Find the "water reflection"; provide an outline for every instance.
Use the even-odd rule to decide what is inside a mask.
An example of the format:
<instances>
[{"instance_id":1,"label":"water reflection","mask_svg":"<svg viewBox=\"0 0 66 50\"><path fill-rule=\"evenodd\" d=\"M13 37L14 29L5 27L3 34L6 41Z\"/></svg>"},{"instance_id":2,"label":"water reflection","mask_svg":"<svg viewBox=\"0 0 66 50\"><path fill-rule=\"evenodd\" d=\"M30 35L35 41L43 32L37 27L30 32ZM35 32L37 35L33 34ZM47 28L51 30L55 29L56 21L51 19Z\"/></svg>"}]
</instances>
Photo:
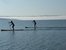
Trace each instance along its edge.
<instances>
[{"instance_id":1,"label":"water reflection","mask_svg":"<svg viewBox=\"0 0 66 50\"><path fill-rule=\"evenodd\" d=\"M15 31L10 31L10 38L9 43L10 41L10 48L9 46L8 50L14 50L15 44L16 44L15 37Z\"/></svg>"}]
</instances>

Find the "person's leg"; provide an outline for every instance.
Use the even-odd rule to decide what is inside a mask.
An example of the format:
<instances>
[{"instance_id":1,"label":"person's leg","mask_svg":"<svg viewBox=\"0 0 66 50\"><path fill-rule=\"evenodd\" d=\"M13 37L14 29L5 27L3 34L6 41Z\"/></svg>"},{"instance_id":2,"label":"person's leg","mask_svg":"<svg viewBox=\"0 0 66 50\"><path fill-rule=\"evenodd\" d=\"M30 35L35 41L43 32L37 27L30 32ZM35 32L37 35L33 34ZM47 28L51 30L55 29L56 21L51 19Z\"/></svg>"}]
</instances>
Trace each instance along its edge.
<instances>
[{"instance_id":1,"label":"person's leg","mask_svg":"<svg viewBox=\"0 0 66 50\"><path fill-rule=\"evenodd\" d=\"M34 30L36 30L36 25L34 25Z\"/></svg>"},{"instance_id":2,"label":"person's leg","mask_svg":"<svg viewBox=\"0 0 66 50\"><path fill-rule=\"evenodd\" d=\"M36 24L35 26L35 31L36 29Z\"/></svg>"},{"instance_id":3,"label":"person's leg","mask_svg":"<svg viewBox=\"0 0 66 50\"><path fill-rule=\"evenodd\" d=\"M12 26L13 32L14 30L14 26Z\"/></svg>"}]
</instances>

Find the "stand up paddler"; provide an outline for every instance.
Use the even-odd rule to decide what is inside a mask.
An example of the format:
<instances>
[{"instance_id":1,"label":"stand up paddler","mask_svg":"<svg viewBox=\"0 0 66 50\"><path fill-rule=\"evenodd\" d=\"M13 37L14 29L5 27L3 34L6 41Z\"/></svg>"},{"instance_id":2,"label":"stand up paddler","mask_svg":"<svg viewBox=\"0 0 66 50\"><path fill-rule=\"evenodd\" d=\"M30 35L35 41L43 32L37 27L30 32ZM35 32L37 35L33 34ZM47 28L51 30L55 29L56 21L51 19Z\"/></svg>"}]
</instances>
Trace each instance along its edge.
<instances>
[{"instance_id":1,"label":"stand up paddler","mask_svg":"<svg viewBox=\"0 0 66 50\"><path fill-rule=\"evenodd\" d=\"M14 27L15 25L13 21L8 22L12 24L10 25L14 32Z\"/></svg>"},{"instance_id":2,"label":"stand up paddler","mask_svg":"<svg viewBox=\"0 0 66 50\"><path fill-rule=\"evenodd\" d=\"M33 20L34 26L34 30L36 30L36 22L37 21Z\"/></svg>"}]
</instances>

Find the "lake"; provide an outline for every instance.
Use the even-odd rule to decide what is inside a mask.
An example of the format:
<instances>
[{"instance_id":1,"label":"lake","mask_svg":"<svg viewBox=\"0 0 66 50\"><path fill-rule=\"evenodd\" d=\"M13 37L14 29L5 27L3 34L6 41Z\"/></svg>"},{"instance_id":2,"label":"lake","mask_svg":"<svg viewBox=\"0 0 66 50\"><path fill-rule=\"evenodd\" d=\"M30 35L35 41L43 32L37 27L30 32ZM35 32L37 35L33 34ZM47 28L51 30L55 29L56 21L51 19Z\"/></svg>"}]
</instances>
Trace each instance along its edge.
<instances>
[{"instance_id":1,"label":"lake","mask_svg":"<svg viewBox=\"0 0 66 50\"><path fill-rule=\"evenodd\" d=\"M51 29L47 30L39 30L25 31L13 31L15 32L11 31L0 31L0 50L66 50L66 30L64 29L59 30L58 28L58 30L54 29L56 30L53 29L49 30ZM66 27L66 20L36 20L37 24L37 27ZM13 21L15 24L15 30L16 28L19 29L25 29L25 27L29 27L33 27L33 21L31 20L13 20ZM9 22L11 20L0 19L0 30L3 29L11 29ZM29 29L31 28L27 28Z\"/></svg>"}]
</instances>

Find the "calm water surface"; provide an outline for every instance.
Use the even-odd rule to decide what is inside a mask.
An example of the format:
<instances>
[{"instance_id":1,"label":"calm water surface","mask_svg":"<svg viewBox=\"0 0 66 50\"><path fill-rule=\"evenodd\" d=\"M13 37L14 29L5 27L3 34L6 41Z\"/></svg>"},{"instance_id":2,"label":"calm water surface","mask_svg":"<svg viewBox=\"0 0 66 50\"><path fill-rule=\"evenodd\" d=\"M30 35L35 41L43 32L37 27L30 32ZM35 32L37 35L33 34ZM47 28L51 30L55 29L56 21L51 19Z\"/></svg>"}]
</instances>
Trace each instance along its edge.
<instances>
[{"instance_id":1,"label":"calm water surface","mask_svg":"<svg viewBox=\"0 0 66 50\"><path fill-rule=\"evenodd\" d=\"M66 50L66 30L34 30L36 31L32 30L34 31L13 31L15 32L11 31L0 31L0 50ZM58 26L62 27L66 27L66 20L37 20L36 23L37 21L37 26L44 27L50 26L49 27L51 26L56 27L54 26L58 27ZM15 24L15 28L25 28L27 26L32 27L33 26L33 22L31 21L23 21L13 20ZM1 18L0 23L0 29L8 29L6 28L10 29L9 23L7 23L11 20L2 20Z\"/></svg>"}]
</instances>

